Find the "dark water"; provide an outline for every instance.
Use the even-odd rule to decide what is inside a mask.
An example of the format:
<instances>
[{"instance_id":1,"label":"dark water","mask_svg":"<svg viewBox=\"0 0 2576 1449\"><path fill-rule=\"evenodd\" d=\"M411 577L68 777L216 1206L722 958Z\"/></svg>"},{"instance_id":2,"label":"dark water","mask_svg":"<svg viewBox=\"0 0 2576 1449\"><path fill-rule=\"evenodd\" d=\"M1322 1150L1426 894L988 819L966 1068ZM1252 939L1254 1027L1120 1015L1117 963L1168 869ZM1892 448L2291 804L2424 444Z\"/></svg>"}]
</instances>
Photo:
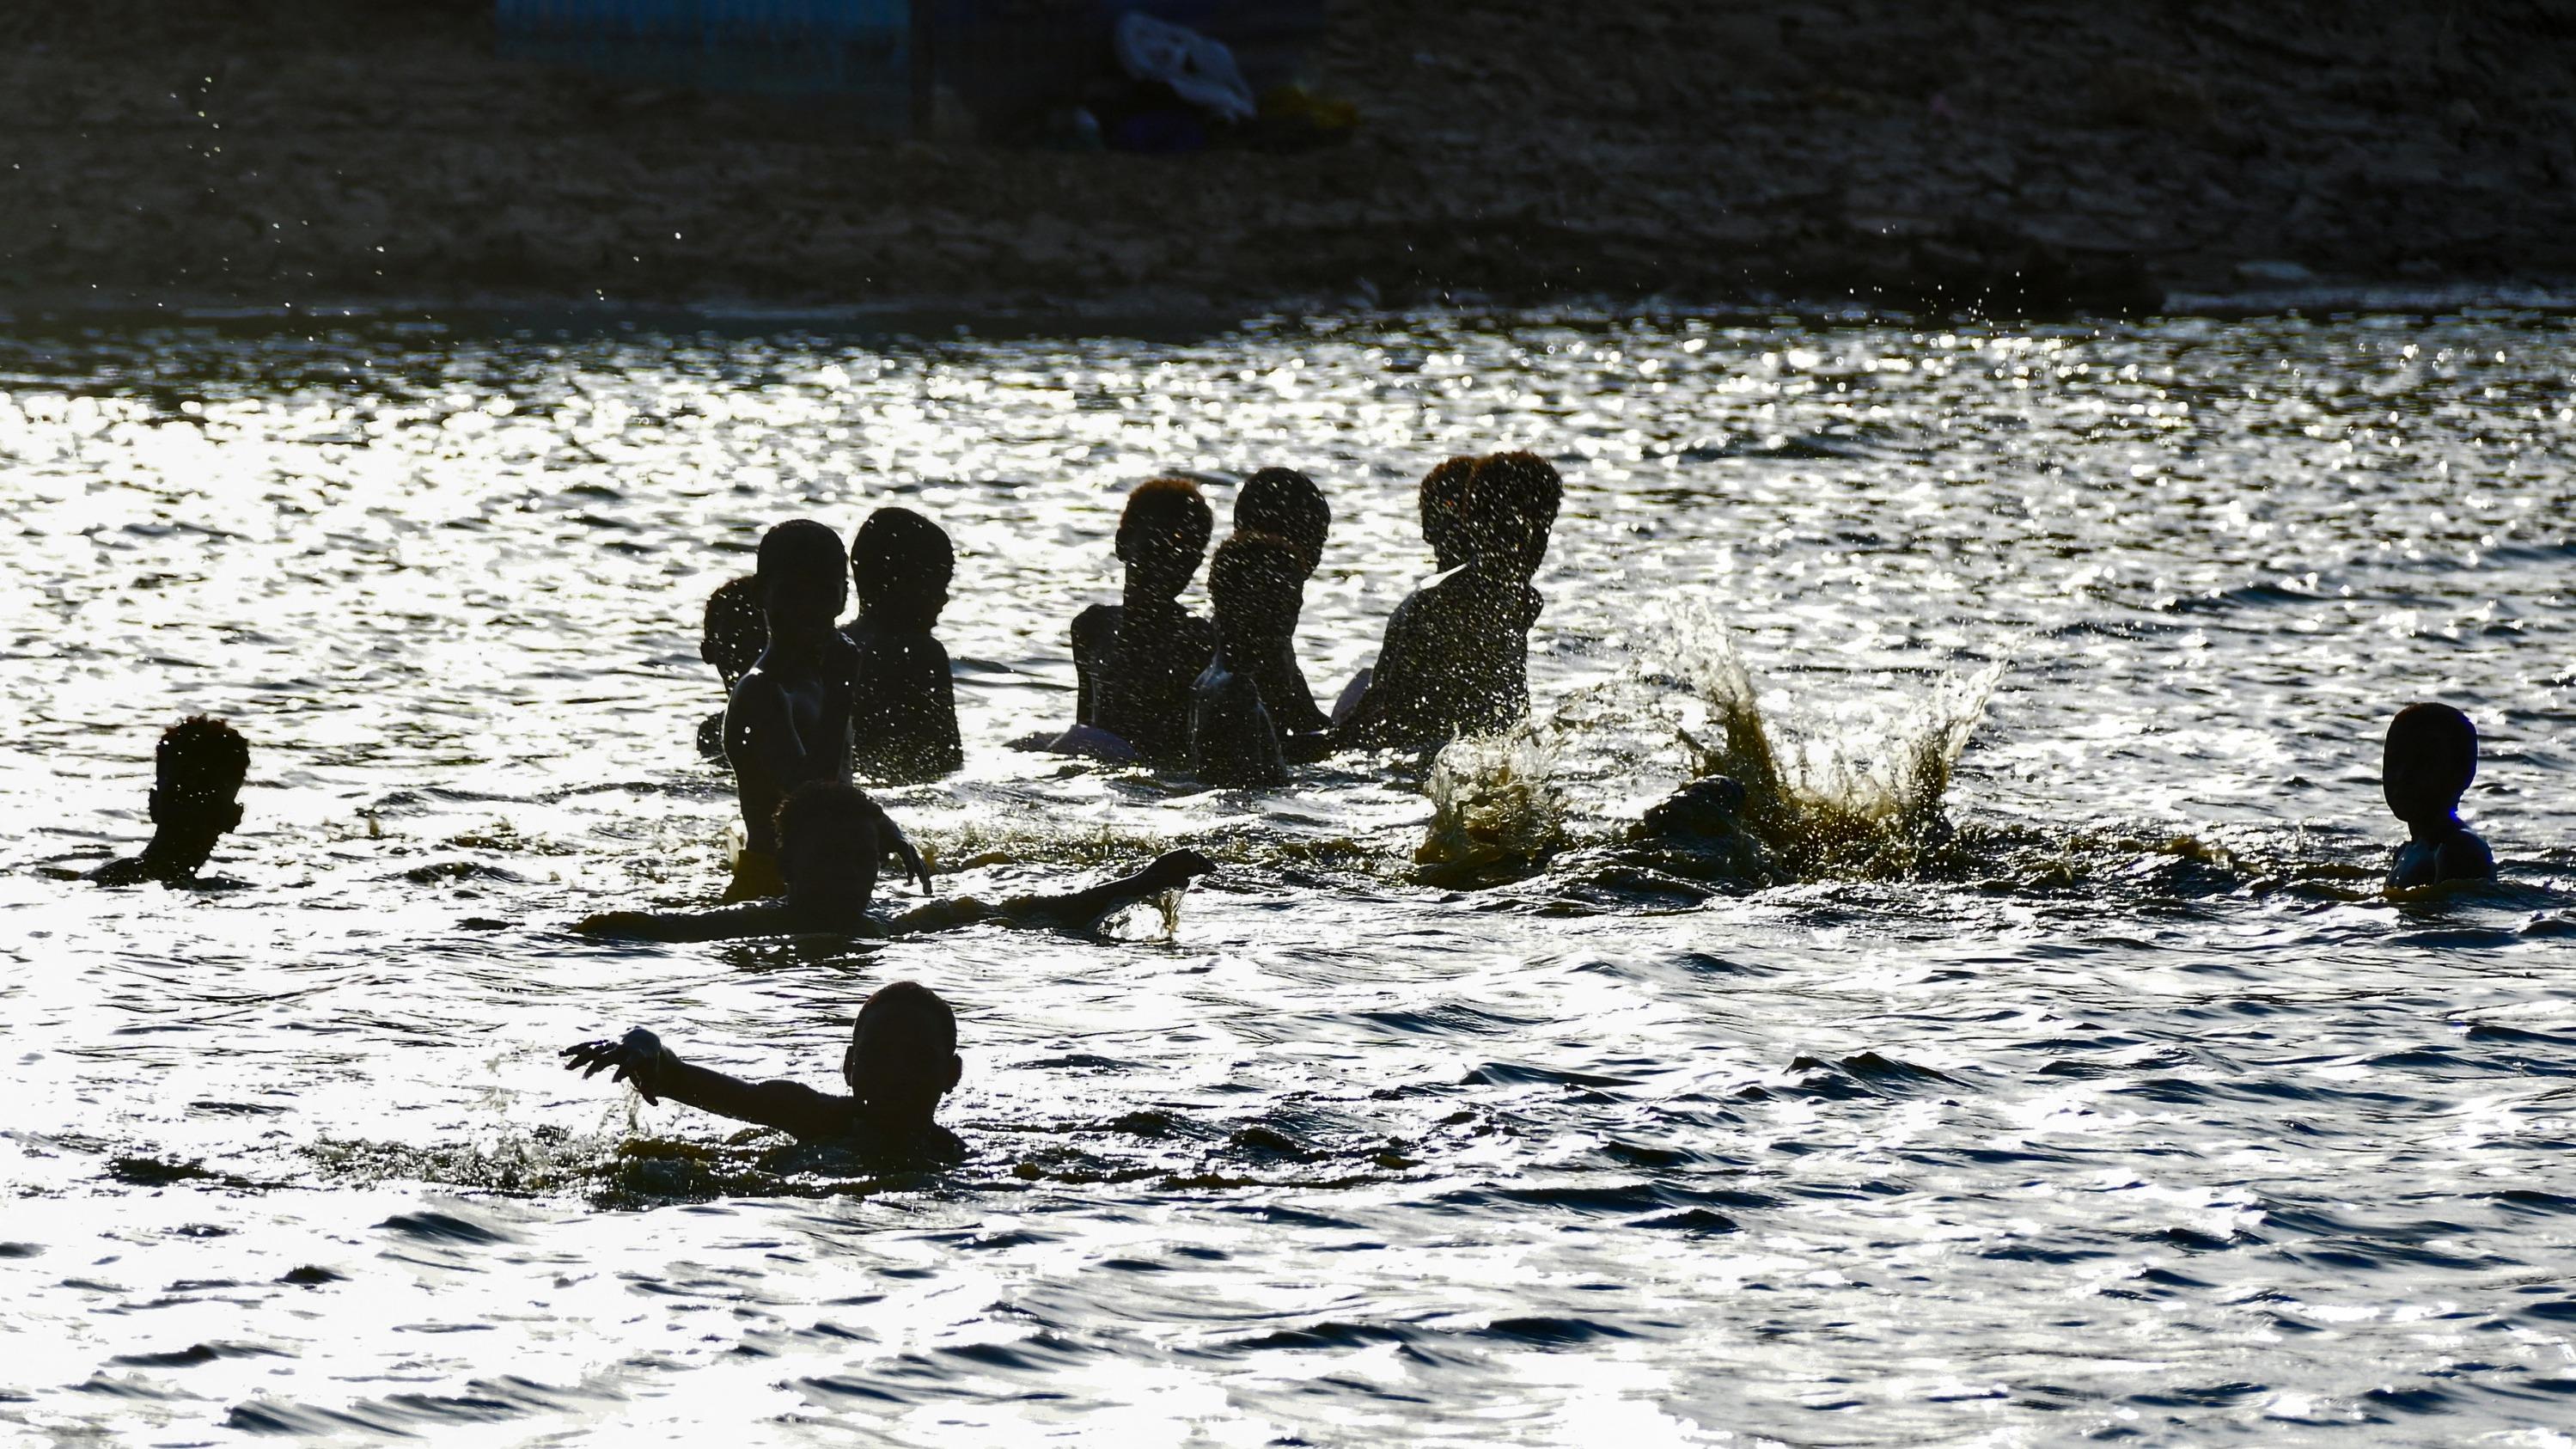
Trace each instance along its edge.
<instances>
[{"instance_id":1,"label":"dark water","mask_svg":"<svg viewBox=\"0 0 2576 1449\"><path fill-rule=\"evenodd\" d=\"M2033 1444L2077 1440L2563 1444L2576 1420L2575 972L2575 339L2563 321L2499 317L1955 333L1522 319L1265 326L1197 343L344 333L129 331L0 343L0 627L18 748L0 769L13 869L1 877L0 1422L36 1440L424 1435L521 1443L620 1428L713 1442ZM1440 455L1518 444L1554 456L1570 483L1532 663L1542 728L1451 764L1442 788L1577 856L1691 767L1677 731L1760 726L1815 812L1885 833L1796 885L1705 902L1604 888L1567 867L1473 891L1430 885L1413 860L1433 813L1421 760L1349 758L1266 797L1060 765L1000 745L1071 713L1065 622L1116 587L1107 540L1122 489L1154 471L1307 467L1338 514L1301 641L1327 693L1374 651L1377 622L1423 571L1410 485ZM894 499L939 517L961 553L950 644L971 759L961 779L887 797L961 888L1063 879L1186 840L1224 862L1170 930L1099 943L989 929L879 946L595 947L559 928L604 901L701 900L719 888L729 794L689 745L715 687L694 655L697 606L774 519L809 512L843 529ZM908 976L959 1004L968 1075L948 1114L976 1155L952 1175L871 1177L802 1170L719 1123L558 1072L559 1044L640 1023L708 1065L829 1085L856 1001ZM2381 899L2377 735L2396 704L2433 695L2467 707L2488 735L2471 810L2506 865L2496 888L2424 902ZM238 889L104 891L49 874L139 839L153 730L199 708L237 719L255 747L245 826L210 869ZM1911 836L1960 742L1941 843Z\"/></svg>"}]
</instances>

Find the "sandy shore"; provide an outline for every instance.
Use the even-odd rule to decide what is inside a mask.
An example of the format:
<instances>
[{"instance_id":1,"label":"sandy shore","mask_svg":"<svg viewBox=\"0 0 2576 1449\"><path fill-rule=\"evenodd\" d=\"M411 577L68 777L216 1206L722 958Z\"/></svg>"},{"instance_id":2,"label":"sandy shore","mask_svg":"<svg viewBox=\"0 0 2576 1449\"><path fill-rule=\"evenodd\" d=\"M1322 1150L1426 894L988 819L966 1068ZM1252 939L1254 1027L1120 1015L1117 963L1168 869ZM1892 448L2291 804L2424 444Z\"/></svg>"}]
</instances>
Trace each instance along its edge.
<instances>
[{"instance_id":1,"label":"sandy shore","mask_svg":"<svg viewBox=\"0 0 2576 1449\"><path fill-rule=\"evenodd\" d=\"M1348 144L1287 156L1229 149L1160 158L849 138L754 103L624 86L496 58L485 5L266 0L220 9L106 0L90 6L24 7L0 24L0 122L9 138L8 204L0 207L0 305L16 310L401 302L1239 314L1311 305L1585 301L1718 306L1770 298L2029 313L2157 308L2169 297L2311 284L2563 283L2576 266L2576 3L2279 5L2262 22L2219 2L2116 6L1636 0L1594 7L1390 0L1339 4L1315 80L1362 109Z\"/></svg>"}]
</instances>

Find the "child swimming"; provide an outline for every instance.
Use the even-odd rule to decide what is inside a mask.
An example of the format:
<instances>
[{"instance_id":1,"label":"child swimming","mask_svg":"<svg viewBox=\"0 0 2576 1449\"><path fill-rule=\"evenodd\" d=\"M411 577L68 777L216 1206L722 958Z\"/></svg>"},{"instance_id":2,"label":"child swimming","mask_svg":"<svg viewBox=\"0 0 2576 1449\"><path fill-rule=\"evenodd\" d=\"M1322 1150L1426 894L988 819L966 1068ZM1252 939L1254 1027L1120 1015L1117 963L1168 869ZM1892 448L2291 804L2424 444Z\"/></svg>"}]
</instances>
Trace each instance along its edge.
<instances>
[{"instance_id":1,"label":"child swimming","mask_svg":"<svg viewBox=\"0 0 2576 1449\"><path fill-rule=\"evenodd\" d=\"M953 549L945 532L924 516L899 506L874 511L853 535L849 563L859 614L843 631L858 653L852 712L853 766L858 773L883 782L914 782L937 778L961 768L963 757L949 659L932 630L947 603L954 569Z\"/></svg>"},{"instance_id":2,"label":"child swimming","mask_svg":"<svg viewBox=\"0 0 2576 1449\"><path fill-rule=\"evenodd\" d=\"M848 589L839 537L819 522L797 520L773 526L760 541L755 575L768 642L755 665L736 682L725 718L724 755L733 767L746 836L735 895L772 894L777 846L774 829L781 802L789 792L808 781L845 779L850 774L850 724L858 652L835 626Z\"/></svg>"},{"instance_id":3,"label":"child swimming","mask_svg":"<svg viewBox=\"0 0 2576 1449\"><path fill-rule=\"evenodd\" d=\"M866 793L843 779L804 783L781 804L773 833L785 882L784 898L682 912L610 912L587 917L576 928L581 934L627 940L690 942L816 933L877 938L947 929L985 921L1073 931L1089 930L1120 906L1186 887L1190 880L1213 869L1212 861L1192 850L1169 851L1129 876L1073 893L1013 897L991 904L969 897L933 901L886 919L872 913L878 862L889 853L898 856L926 893L932 887L928 869L899 828Z\"/></svg>"},{"instance_id":4,"label":"child swimming","mask_svg":"<svg viewBox=\"0 0 2576 1449\"><path fill-rule=\"evenodd\" d=\"M1554 467L1532 453L1515 452L1478 459L1457 484L1460 460L1445 462L1423 481L1420 504L1425 532L1438 560L1456 564L1400 604L1389 620L1378 659L1359 695L1337 719L1332 737L1336 747L1414 747L1439 744L1459 734L1495 730L1527 716L1527 635L1544 605L1530 581L1542 559L1562 495L1562 482ZM1455 492L1455 514L1445 500Z\"/></svg>"},{"instance_id":5,"label":"child swimming","mask_svg":"<svg viewBox=\"0 0 2576 1449\"><path fill-rule=\"evenodd\" d=\"M841 1067L850 1096L835 1096L784 1079L753 1083L680 1060L649 1030L635 1027L618 1040L592 1040L562 1049L567 1068L590 1078L605 1068L656 1104L664 1097L711 1113L788 1132L804 1143L830 1145L876 1158L954 1163L966 1155L963 1142L935 1120L938 1103L962 1078L954 1013L942 997L913 981L897 981L873 992L859 1011Z\"/></svg>"},{"instance_id":6,"label":"child swimming","mask_svg":"<svg viewBox=\"0 0 2576 1449\"><path fill-rule=\"evenodd\" d=\"M1330 726L1296 660L1293 635L1296 615L1302 605L1302 586L1317 570L1330 527L1331 511L1319 488L1303 473L1288 468L1264 468L1247 477L1237 495L1234 519L1235 534L1264 534L1283 541L1294 551L1296 592L1291 596L1287 627L1266 640L1259 653L1235 656L1233 664L1251 677L1278 730L1284 735L1318 735ZM1211 606L1215 610L1216 576L1212 562L1210 578Z\"/></svg>"},{"instance_id":7,"label":"child swimming","mask_svg":"<svg viewBox=\"0 0 2576 1449\"><path fill-rule=\"evenodd\" d=\"M1219 640L1215 655L1193 685L1189 716L1189 767L1204 783L1226 787L1268 787L1287 783L1289 777L1279 729L1249 666L1239 662L1276 657L1293 633L1298 607L1299 566L1295 549L1284 540L1265 534L1237 532L1218 548L1209 570L1209 591Z\"/></svg>"},{"instance_id":8,"label":"child swimming","mask_svg":"<svg viewBox=\"0 0 2576 1449\"><path fill-rule=\"evenodd\" d=\"M1128 497L1116 535L1116 554L1126 568L1122 604L1089 606L1075 618L1071 632L1077 675L1077 729L1055 743L1058 750L1116 755L1117 751L1085 735L1082 726L1108 734L1139 758L1167 763L1186 759L1190 691L1215 650L1214 627L1178 604L1178 597L1198 568L1212 535L1212 514L1195 482L1164 476L1139 485Z\"/></svg>"},{"instance_id":9,"label":"child swimming","mask_svg":"<svg viewBox=\"0 0 2576 1449\"><path fill-rule=\"evenodd\" d=\"M2448 881L2492 879L2496 869L2488 845L2457 818L2459 801L2476 776L2477 738L2474 726L2463 712L2442 703L2417 703L2402 710L2392 719L2384 742L2383 791L2388 807L2410 829L2410 838L2394 851L2387 884L2393 889L2410 889Z\"/></svg>"},{"instance_id":10,"label":"child swimming","mask_svg":"<svg viewBox=\"0 0 2576 1449\"><path fill-rule=\"evenodd\" d=\"M714 589L704 608L700 658L717 671L728 699L739 680L756 662L766 646L766 631L754 576L740 576ZM720 710L703 719L696 738L701 755L722 759L724 711Z\"/></svg>"},{"instance_id":11,"label":"child swimming","mask_svg":"<svg viewBox=\"0 0 2576 1449\"><path fill-rule=\"evenodd\" d=\"M149 795L149 816L156 830L139 855L112 861L91 873L89 879L102 884L123 885L154 881L175 885L191 884L221 836L238 827L243 814L237 796L247 774L247 743L229 724L206 715L192 715L169 727L160 738L155 751L156 783Z\"/></svg>"}]
</instances>

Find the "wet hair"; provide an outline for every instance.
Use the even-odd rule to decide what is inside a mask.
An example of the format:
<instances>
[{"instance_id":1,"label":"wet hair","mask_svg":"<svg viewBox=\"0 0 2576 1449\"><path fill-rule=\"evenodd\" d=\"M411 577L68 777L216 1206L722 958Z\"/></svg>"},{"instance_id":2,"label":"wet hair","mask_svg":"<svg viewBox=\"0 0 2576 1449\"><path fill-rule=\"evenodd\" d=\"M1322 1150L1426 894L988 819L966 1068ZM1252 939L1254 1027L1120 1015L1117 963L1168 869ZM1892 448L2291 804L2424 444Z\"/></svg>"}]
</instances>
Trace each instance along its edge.
<instances>
[{"instance_id":1,"label":"wet hair","mask_svg":"<svg viewBox=\"0 0 2576 1449\"><path fill-rule=\"evenodd\" d=\"M2444 771L2442 782L2454 803L2475 779L2477 763L2477 734L2473 723L2462 711L2445 704L2426 702L2407 706L2392 719L2386 735L2385 758L2423 761Z\"/></svg>"},{"instance_id":2,"label":"wet hair","mask_svg":"<svg viewBox=\"0 0 2576 1449\"><path fill-rule=\"evenodd\" d=\"M217 805L234 799L247 776L248 744L229 723L203 714L187 717L163 731L156 748L156 785L166 804L184 806Z\"/></svg>"},{"instance_id":3,"label":"wet hair","mask_svg":"<svg viewBox=\"0 0 2576 1449\"><path fill-rule=\"evenodd\" d=\"M1116 535L1122 557L1132 536L1139 534L1169 534L1194 557L1204 553L1213 532L1213 514L1197 484L1186 478L1164 475L1139 484L1127 498Z\"/></svg>"},{"instance_id":4,"label":"wet hair","mask_svg":"<svg viewBox=\"0 0 2576 1449\"><path fill-rule=\"evenodd\" d=\"M837 578L844 562L838 537L828 526L814 520L797 519L775 525L764 534L758 547L755 579L764 583L785 577L826 569Z\"/></svg>"},{"instance_id":5,"label":"wet hair","mask_svg":"<svg viewBox=\"0 0 2576 1449\"><path fill-rule=\"evenodd\" d=\"M1461 516L1470 531L1490 526L1497 517L1510 516L1537 519L1545 526L1553 522L1562 503L1562 478L1554 466L1532 452L1517 451L1491 455L1478 461L1468 479L1460 500Z\"/></svg>"},{"instance_id":6,"label":"wet hair","mask_svg":"<svg viewBox=\"0 0 2576 1449\"><path fill-rule=\"evenodd\" d=\"M880 808L860 788L844 779L809 780L788 793L778 806L773 822L782 860L809 839L826 836L844 845L872 868L879 857L877 823Z\"/></svg>"},{"instance_id":7,"label":"wet hair","mask_svg":"<svg viewBox=\"0 0 2576 1449\"><path fill-rule=\"evenodd\" d=\"M958 1034L953 1009L935 991L906 979L885 985L869 996L854 1021L851 1044L844 1052L843 1076L854 1093L858 1090L857 1069L859 1046L871 1029L900 1032L899 1045L925 1065L954 1061Z\"/></svg>"},{"instance_id":8,"label":"wet hair","mask_svg":"<svg viewBox=\"0 0 2576 1449\"><path fill-rule=\"evenodd\" d=\"M703 614L701 656L729 684L751 669L766 647L767 630L755 577L746 575L728 581L710 594Z\"/></svg>"},{"instance_id":9,"label":"wet hair","mask_svg":"<svg viewBox=\"0 0 2576 1449\"><path fill-rule=\"evenodd\" d=\"M1211 607L1221 628L1234 620L1261 622L1260 615L1279 615L1293 610L1304 571L1296 546L1288 540L1268 533L1237 531L1219 546L1209 566L1208 591Z\"/></svg>"},{"instance_id":10,"label":"wet hair","mask_svg":"<svg viewBox=\"0 0 2576 1449\"><path fill-rule=\"evenodd\" d=\"M1269 534L1288 541L1296 551L1301 573L1313 573L1330 529L1331 511L1320 489L1307 475L1292 469L1275 467L1258 470L1244 481L1235 499L1234 526L1237 533Z\"/></svg>"},{"instance_id":11,"label":"wet hair","mask_svg":"<svg viewBox=\"0 0 2576 1449\"><path fill-rule=\"evenodd\" d=\"M1482 459L1462 454L1434 466L1421 481L1418 491L1418 512L1422 534L1433 551L1436 563L1443 571L1464 561L1465 549L1460 512L1468 479Z\"/></svg>"},{"instance_id":12,"label":"wet hair","mask_svg":"<svg viewBox=\"0 0 2576 1449\"><path fill-rule=\"evenodd\" d=\"M853 587L862 612L885 604L925 606L943 599L954 571L954 552L948 535L935 523L915 511L897 505L875 509L853 535L849 557Z\"/></svg>"}]
</instances>

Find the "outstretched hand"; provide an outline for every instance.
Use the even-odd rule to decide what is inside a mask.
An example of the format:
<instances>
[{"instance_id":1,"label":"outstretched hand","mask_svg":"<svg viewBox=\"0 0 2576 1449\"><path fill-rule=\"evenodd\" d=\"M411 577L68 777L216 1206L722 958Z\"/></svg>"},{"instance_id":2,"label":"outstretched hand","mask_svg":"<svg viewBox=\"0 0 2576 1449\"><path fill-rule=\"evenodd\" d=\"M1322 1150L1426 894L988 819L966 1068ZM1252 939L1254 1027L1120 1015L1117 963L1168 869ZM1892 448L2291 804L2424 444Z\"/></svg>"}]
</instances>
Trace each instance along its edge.
<instances>
[{"instance_id":1,"label":"outstretched hand","mask_svg":"<svg viewBox=\"0 0 2576 1449\"><path fill-rule=\"evenodd\" d=\"M612 1080L631 1082L648 1103L659 1103L661 1069L671 1057L652 1031L635 1027L618 1040L594 1040L563 1048L560 1055L566 1059L566 1070L580 1070L586 1079L613 1067Z\"/></svg>"}]
</instances>

